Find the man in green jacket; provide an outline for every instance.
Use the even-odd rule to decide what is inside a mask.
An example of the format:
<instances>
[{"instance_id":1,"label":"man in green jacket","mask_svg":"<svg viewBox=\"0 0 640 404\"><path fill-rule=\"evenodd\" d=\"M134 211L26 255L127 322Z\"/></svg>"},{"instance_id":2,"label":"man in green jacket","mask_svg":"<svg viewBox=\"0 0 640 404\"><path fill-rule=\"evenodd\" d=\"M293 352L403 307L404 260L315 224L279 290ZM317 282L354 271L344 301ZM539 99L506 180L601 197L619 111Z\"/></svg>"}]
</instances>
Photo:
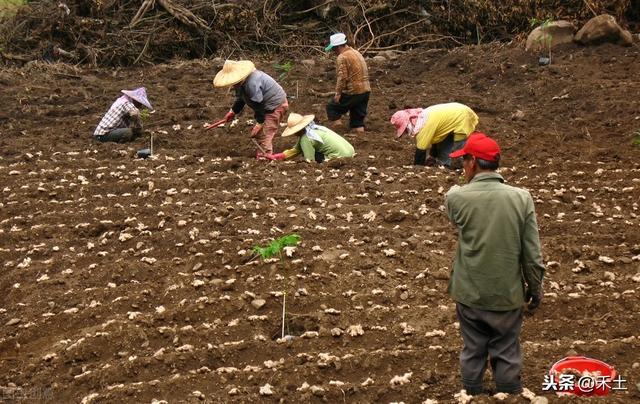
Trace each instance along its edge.
<instances>
[{"instance_id":1,"label":"man in green jacket","mask_svg":"<svg viewBox=\"0 0 640 404\"><path fill-rule=\"evenodd\" d=\"M468 394L475 395L483 393L483 376L489 359L498 392L516 394L522 391L521 378L522 356L519 343L522 320L523 305L528 302L528 309L533 310L539 306L542 298L542 282L545 270L542 261L538 230L533 200L529 192L505 184L502 176L494 171L499 167L500 148L494 140L479 132L470 136L463 148L450 154L451 158L463 157L464 174L468 184L461 187L454 186L446 195L445 204L446 212L450 220L459 229L459 240L448 292L456 302L456 309L464 345L460 355L462 383Z\"/></svg>"}]
</instances>

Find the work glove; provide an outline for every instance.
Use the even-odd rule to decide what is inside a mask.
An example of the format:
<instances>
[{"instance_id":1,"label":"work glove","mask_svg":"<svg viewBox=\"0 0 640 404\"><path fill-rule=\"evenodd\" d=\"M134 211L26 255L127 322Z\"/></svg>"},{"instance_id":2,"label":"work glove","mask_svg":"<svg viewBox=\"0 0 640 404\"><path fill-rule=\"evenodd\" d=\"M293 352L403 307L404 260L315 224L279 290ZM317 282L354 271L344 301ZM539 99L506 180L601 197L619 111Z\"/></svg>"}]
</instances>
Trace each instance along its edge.
<instances>
[{"instance_id":1,"label":"work glove","mask_svg":"<svg viewBox=\"0 0 640 404\"><path fill-rule=\"evenodd\" d=\"M233 110L230 110L225 116L224 118L226 122L228 122L232 121L235 116L235 112L234 114Z\"/></svg>"},{"instance_id":2,"label":"work glove","mask_svg":"<svg viewBox=\"0 0 640 404\"><path fill-rule=\"evenodd\" d=\"M530 289L527 289L525 295L525 301L528 302L527 308L530 312L538 308L541 303L542 297L542 293L541 291L537 293L534 294Z\"/></svg>"},{"instance_id":3,"label":"work glove","mask_svg":"<svg viewBox=\"0 0 640 404\"><path fill-rule=\"evenodd\" d=\"M270 160L274 161L281 160L285 160L286 157L284 153L277 153L275 154L267 154L265 157Z\"/></svg>"},{"instance_id":4,"label":"work glove","mask_svg":"<svg viewBox=\"0 0 640 404\"><path fill-rule=\"evenodd\" d=\"M251 133L251 137L254 138L258 136L263 127L263 125L258 123L252 128Z\"/></svg>"}]
</instances>

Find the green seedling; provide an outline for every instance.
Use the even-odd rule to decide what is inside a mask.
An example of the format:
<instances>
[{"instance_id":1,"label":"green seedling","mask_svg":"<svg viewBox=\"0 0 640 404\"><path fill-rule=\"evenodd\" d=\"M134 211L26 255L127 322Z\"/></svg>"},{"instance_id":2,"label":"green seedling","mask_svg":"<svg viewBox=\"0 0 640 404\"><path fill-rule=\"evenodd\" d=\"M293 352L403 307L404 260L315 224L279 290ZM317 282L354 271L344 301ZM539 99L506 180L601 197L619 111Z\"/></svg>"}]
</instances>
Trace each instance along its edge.
<instances>
[{"instance_id":1,"label":"green seedling","mask_svg":"<svg viewBox=\"0 0 640 404\"><path fill-rule=\"evenodd\" d=\"M142 109L140 112L140 116L143 121L146 121L150 116L150 114L148 110L146 109Z\"/></svg>"},{"instance_id":2,"label":"green seedling","mask_svg":"<svg viewBox=\"0 0 640 404\"><path fill-rule=\"evenodd\" d=\"M287 61L281 64L275 64L274 67L276 71L280 72L279 76L279 80L282 81L289 73L293 66L291 61Z\"/></svg>"},{"instance_id":3,"label":"green seedling","mask_svg":"<svg viewBox=\"0 0 640 404\"><path fill-rule=\"evenodd\" d=\"M287 270L283 253L286 247L294 247L300 242L301 238L298 234L289 234L274 240L266 246L263 247L259 246L255 246L252 250L256 256L260 257L264 260L271 258L278 257L282 267L283 271ZM285 337L286 301L287 289L287 277L285 272L282 292L283 296L282 323L282 327L281 338Z\"/></svg>"},{"instance_id":4,"label":"green seedling","mask_svg":"<svg viewBox=\"0 0 640 404\"><path fill-rule=\"evenodd\" d=\"M543 35L539 37L537 41L540 42L545 43L547 47L548 53L549 65L551 62L551 46L553 38L552 34L548 32L547 28L554 20L550 17L542 20L534 17L530 19L530 23L532 27L536 26L540 26L543 32Z\"/></svg>"},{"instance_id":5,"label":"green seedling","mask_svg":"<svg viewBox=\"0 0 640 404\"><path fill-rule=\"evenodd\" d=\"M640 146L640 129L636 131L635 131L632 136L633 136L632 145L635 146Z\"/></svg>"}]
</instances>

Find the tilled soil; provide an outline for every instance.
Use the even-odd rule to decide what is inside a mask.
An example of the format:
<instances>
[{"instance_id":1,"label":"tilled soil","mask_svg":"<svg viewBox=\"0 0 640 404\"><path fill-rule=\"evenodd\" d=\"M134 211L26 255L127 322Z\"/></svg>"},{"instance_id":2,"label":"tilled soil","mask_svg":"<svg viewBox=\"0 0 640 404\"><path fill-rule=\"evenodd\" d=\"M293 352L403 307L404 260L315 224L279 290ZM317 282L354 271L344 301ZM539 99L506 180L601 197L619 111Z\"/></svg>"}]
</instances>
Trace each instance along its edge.
<instances>
[{"instance_id":1,"label":"tilled soil","mask_svg":"<svg viewBox=\"0 0 640 404\"><path fill-rule=\"evenodd\" d=\"M556 402L555 396L542 391L543 376L555 361L573 353L608 361L627 379L627 390L613 392L609 401L630 402L639 399L640 294L640 147L631 145L633 132L640 129L639 49L607 45L591 48L568 46L554 52L551 66L538 67L537 58L514 45L491 45L405 54L394 60L369 61L373 87L367 135L347 136L357 150L355 158L318 165L301 162L256 162L245 121L253 116L245 111L238 127L205 131L202 123L222 117L233 101L229 93L211 88L211 80L221 61L184 62L130 70L84 69L36 64L17 70L0 71L3 105L0 115L0 236L0 382L3 399L60 402L243 402L260 401L393 402L452 401L459 390L458 357L461 344L452 300L445 294L457 236L441 209L445 191L461 181L460 173L413 165L412 139L394 140L388 118L398 108L454 101L466 103L480 114L480 129L494 136L503 148L503 174L509 183L529 189L535 200L547 272L544 303L534 315L526 315L522 337L525 387ZM93 129L120 89L145 84L156 111L146 122L147 133L155 132L155 159L135 160L135 151L148 145L146 137L128 145L98 144L91 139ZM335 75L331 57L296 63L282 81L292 99L291 111L316 114L323 124L325 99L308 93L332 91ZM250 261L252 247L295 231L303 240L286 263ZM282 291L286 291L288 341L280 341ZM257 66L277 77L273 64L282 60L256 60ZM277 138L276 150L291 146L293 138ZM391 385L393 377L407 375L408 383Z\"/></svg>"}]
</instances>

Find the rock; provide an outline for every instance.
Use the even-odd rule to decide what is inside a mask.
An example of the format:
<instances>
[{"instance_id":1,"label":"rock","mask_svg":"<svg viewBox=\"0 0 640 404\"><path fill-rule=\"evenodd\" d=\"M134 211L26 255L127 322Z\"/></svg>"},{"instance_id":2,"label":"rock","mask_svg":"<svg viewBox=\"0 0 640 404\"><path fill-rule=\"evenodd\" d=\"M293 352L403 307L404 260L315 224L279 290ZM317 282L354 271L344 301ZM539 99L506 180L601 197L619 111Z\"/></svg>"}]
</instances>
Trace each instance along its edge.
<instances>
[{"instance_id":1,"label":"rock","mask_svg":"<svg viewBox=\"0 0 640 404\"><path fill-rule=\"evenodd\" d=\"M633 38L630 32L621 28L618 24L613 16L606 14L602 14L591 19L576 33L574 40L579 43L585 45L591 45L608 42L618 43L624 45L631 45L633 42Z\"/></svg>"},{"instance_id":2,"label":"rock","mask_svg":"<svg viewBox=\"0 0 640 404\"><path fill-rule=\"evenodd\" d=\"M10 326L18 324L21 320L20 318L11 318L6 324L6 326Z\"/></svg>"},{"instance_id":3,"label":"rock","mask_svg":"<svg viewBox=\"0 0 640 404\"><path fill-rule=\"evenodd\" d=\"M251 304L254 308L259 309L263 307L266 303L267 302L263 299L255 299L251 301Z\"/></svg>"},{"instance_id":4,"label":"rock","mask_svg":"<svg viewBox=\"0 0 640 404\"><path fill-rule=\"evenodd\" d=\"M526 43L526 50L541 51L548 49L550 43L551 48L561 44L570 43L573 41L576 28L574 24L568 21L562 20L557 21L552 21L547 24L536 28L528 35Z\"/></svg>"},{"instance_id":5,"label":"rock","mask_svg":"<svg viewBox=\"0 0 640 404\"><path fill-rule=\"evenodd\" d=\"M380 55L377 55L373 57L370 59L376 62L386 62L387 60L388 59L384 56Z\"/></svg>"},{"instance_id":6,"label":"rock","mask_svg":"<svg viewBox=\"0 0 640 404\"><path fill-rule=\"evenodd\" d=\"M314 67L316 63L315 60L311 59L305 59L301 61L302 65L308 68Z\"/></svg>"}]
</instances>

